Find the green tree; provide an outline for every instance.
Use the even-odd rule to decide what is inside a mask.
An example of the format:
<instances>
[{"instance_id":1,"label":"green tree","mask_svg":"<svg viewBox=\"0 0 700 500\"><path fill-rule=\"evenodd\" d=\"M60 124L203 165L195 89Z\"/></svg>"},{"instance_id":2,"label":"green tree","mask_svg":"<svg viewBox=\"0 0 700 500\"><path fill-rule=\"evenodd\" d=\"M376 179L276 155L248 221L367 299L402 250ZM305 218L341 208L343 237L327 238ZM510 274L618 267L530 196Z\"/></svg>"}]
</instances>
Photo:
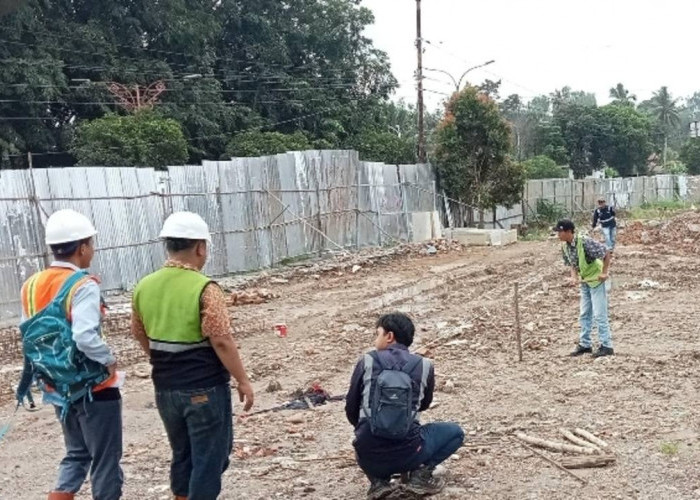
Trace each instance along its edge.
<instances>
[{"instance_id":1,"label":"green tree","mask_svg":"<svg viewBox=\"0 0 700 500\"><path fill-rule=\"evenodd\" d=\"M680 158L687 168L688 172L694 175L700 174L700 138L691 138L681 147Z\"/></svg>"},{"instance_id":2,"label":"green tree","mask_svg":"<svg viewBox=\"0 0 700 500\"><path fill-rule=\"evenodd\" d=\"M486 79L482 84L478 86L479 89L493 100L498 101L500 96L499 93L500 92L501 80L495 81L488 79Z\"/></svg>"},{"instance_id":3,"label":"green tree","mask_svg":"<svg viewBox=\"0 0 700 500\"><path fill-rule=\"evenodd\" d=\"M213 2L209 0L115 0L108 2L79 2L28 0L0 20L0 59L4 59L0 77L0 160L3 165L23 166L27 151L53 153L44 157L35 155L35 166L44 158L55 165L72 164L75 158L53 154L68 148L77 123L98 118L118 110L105 82L115 82L131 87L163 80L167 88L156 105L161 114L181 122L188 144L189 159L196 162L204 158L216 159L224 155L229 139L236 133L257 128L288 134L301 130L314 145L337 147L367 128L364 118L386 103L396 86L386 54L376 49L364 33L373 20L372 12L354 0L244 1Z\"/></svg>"},{"instance_id":4,"label":"green tree","mask_svg":"<svg viewBox=\"0 0 700 500\"><path fill-rule=\"evenodd\" d=\"M267 132L251 131L235 135L229 143L226 150L228 155L234 157L254 157L277 154L293 151L299 151L313 149L307 138L302 132L296 132L292 134L285 134L277 132Z\"/></svg>"},{"instance_id":5,"label":"green tree","mask_svg":"<svg viewBox=\"0 0 700 500\"><path fill-rule=\"evenodd\" d=\"M570 87L566 86L561 89L555 90L551 95L551 100L553 112L555 115L560 108L570 105L593 107L597 105L595 94L582 91L573 91Z\"/></svg>"},{"instance_id":6,"label":"green tree","mask_svg":"<svg viewBox=\"0 0 700 500\"><path fill-rule=\"evenodd\" d=\"M668 140L673 128L680 125L680 119L677 99L673 99L667 87L663 86L659 90L655 92L651 100L651 111L661 127L664 142L663 147L663 165L666 167L668 146Z\"/></svg>"},{"instance_id":7,"label":"green tree","mask_svg":"<svg viewBox=\"0 0 700 500\"><path fill-rule=\"evenodd\" d=\"M549 117L536 124L534 131L533 154L538 155L544 155L552 159L559 165L563 165L568 163L569 157L562 131L561 126Z\"/></svg>"},{"instance_id":8,"label":"green tree","mask_svg":"<svg viewBox=\"0 0 700 500\"><path fill-rule=\"evenodd\" d=\"M370 161L383 162L389 164L405 164L414 163L416 159L416 141L409 137L400 136L395 133L375 130L367 130L362 133L354 137L351 144L352 148L358 151L361 160Z\"/></svg>"},{"instance_id":9,"label":"green tree","mask_svg":"<svg viewBox=\"0 0 700 500\"><path fill-rule=\"evenodd\" d=\"M613 103L625 105L629 106L633 106L637 99L635 95L631 94L629 90L626 89L622 83L618 83L615 87L612 87L609 91L609 97L613 99Z\"/></svg>"},{"instance_id":10,"label":"green tree","mask_svg":"<svg viewBox=\"0 0 700 500\"><path fill-rule=\"evenodd\" d=\"M648 116L638 111L627 104L618 103L605 106L601 108L599 113L602 138L601 143L603 160L623 176L628 176L636 174L645 174L647 170L647 160L653 149L651 137L652 129L652 123Z\"/></svg>"},{"instance_id":11,"label":"green tree","mask_svg":"<svg viewBox=\"0 0 700 500\"><path fill-rule=\"evenodd\" d=\"M569 166L573 170L575 178L583 178L603 166L604 128L600 110L596 107L583 104L568 103L557 107L554 118L561 131L569 159Z\"/></svg>"},{"instance_id":12,"label":"green tree","mask_svg":"<svg viewBox=\"0 0 700 500\"><path fill-rule=\"evenodd\" d=\"M143 111L132 115L122 116L112 114L91 121L81 122L78 126L72 148L72 152L78 160L78 165L93 166L132 166L161 168L170 165L181 165L187 160L187 143L179 123L172 119L163 118L149 111Z\"/></svg>"},{"instance_id":13,"label":"green tree","mask_svg":"<svg viewBox=\"0 0 700 500\"><path fill-rule=\"evenodd\" d=\"M512 147L510 126L500 113L497 105L494 101L474 87L467 87L454 95L447 104L445 115L436 132L436 167L442 185L450 196L460 199L480 209L489 209L499 205L511 206L520 200L524 183L524 171L522 165L512 161L509 155Z\"/></svg>"},{"instance_id":14,"label":"green tree","mask_svg":"<svg viewBox=\"0 0 700 500\"><path fill-rule=\"evenodd\" d=\"M541 155L532 158L524 162L523 165L527 179L538 179L561 178L568 177L568 172L563 168L557 165L557 163L548 156Z\"/></svg>"}]
</instances>

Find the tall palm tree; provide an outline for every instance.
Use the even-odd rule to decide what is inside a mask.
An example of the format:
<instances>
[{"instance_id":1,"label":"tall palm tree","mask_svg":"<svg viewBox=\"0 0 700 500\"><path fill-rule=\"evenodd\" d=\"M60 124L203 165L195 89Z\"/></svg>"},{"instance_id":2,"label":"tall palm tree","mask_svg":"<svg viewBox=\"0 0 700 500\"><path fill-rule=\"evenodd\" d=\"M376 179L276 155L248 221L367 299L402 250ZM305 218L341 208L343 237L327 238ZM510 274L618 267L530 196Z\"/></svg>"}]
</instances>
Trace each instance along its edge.
<instances>
[{"instance_id":1,"label":"tall palm tree","mask_svg":"<svg viewBox=\"0 0 700 500\"><path fill-rule=\"evenodd\" d=\"M623 104L630 104L636 101L636 96L632 94L624 87L622 83L618 83L615 87L611 88L609 92L609 95L615 102Z\"/></svg>"},{"instance_id":2,"label":"tall palm tree","mask_svg":"<svg viewBox=\"0 0 700 500\"><path fill-rule=\"evenodd\" d=\"M663 161L664 168L666 166L667 158L668 140L668 136L671 129L680 125L681 119L677 105L678 99L673 99L666 86L662 86L659 90L655 92L651 100L653 114L662 127L664 138Z\"/></svg>"}]
</instances>

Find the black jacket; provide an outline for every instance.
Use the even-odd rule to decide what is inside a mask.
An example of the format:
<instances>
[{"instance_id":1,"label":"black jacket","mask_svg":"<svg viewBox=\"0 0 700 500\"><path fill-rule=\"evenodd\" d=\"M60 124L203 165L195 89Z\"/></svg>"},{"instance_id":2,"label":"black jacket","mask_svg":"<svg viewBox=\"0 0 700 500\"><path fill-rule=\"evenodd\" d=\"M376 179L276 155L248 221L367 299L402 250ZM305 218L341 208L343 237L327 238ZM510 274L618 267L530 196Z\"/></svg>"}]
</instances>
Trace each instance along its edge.
<instances>
[{"instance_id":1,"label":"black jacket","mask_svg":"<svg viewBox=\"0 0 700 500\"><path fill-rule=\"evenodd\" d=\"M595 228L599 221L603 228L609 228L616 227L616 214L614 208L608 206L603 207L605 208L598 208L594 211L593 218L592 227Z\"/></svg>"},{"instance_id":2,"label":"black jacket","mask_svg":"<svg viewBox=\"0 0 700 500\"><path fill-rule=\"evenodd\" d=\"M372 434L368 420L361 416L361 411L365 386L365 364L363 355L357 364L351 378L350 387L346 397L346 405L345 410L348 421L355 427L355 439L353 443L360 461L403 461L417 453L422 445L422 440L420 436L420 424L416 421L405 440L399 441L376 437ZM422 400L416 399L416 406L419 412L428 409L432 401L435 383L434 370L431 362L427 375L423 373L424 363L419 363L410 375L418 389L424 383ZM377 351L383 365L387 367L402 367L412 358L418 356L408 352L408 348L400 344L392 344L387 350ZM376 364L372 368L371 379L375 381L380 371ZM421 392L416 390L417 395Z\"/></svg>"}]
</instances>

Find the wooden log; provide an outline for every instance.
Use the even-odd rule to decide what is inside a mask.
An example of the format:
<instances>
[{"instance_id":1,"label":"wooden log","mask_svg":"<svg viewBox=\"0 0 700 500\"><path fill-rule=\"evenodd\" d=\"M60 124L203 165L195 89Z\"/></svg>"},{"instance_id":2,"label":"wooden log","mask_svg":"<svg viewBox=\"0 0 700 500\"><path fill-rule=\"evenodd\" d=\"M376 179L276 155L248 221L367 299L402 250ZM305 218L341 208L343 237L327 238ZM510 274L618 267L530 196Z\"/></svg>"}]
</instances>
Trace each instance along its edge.
<instances>
[{"instance_id":1,"label":"wooden log","mask_svg":"<svg viewBox=\"0 0 700 500\"><path fill-rule=\"evenodd\" d=\"M574 473L570 470L564 467L560 464L521 441L517 441L520 445L524 447L539 457L575 478L576 479L584 484L588 484L587 480Z\"/></svg>"},{"instance_id":2,"label":"wooden log","mask_svg":"<svg viewBox=\"0 0 700 500\"><path fill-rule=\"evenodd\" d=\"M519 432L514 435L520 440L534 446L558 452L565 452L579 454L591 455L596 452L591 448L571 445L563 443L555 442L529 436L523 433Z\"/></svg>"},{"instance_id":3,"label":"wooden log","mask_svg":"<svg viewBox=\"0 0 700 500\"><path fill-rule=\"evenodd\" d=\"M587 431L582 429L576 428L573 432L577 435L584 438L599 447L599 448L608 449L609 445L604 441L593 434Z\"/></svg>"},{"instance_id":4,"label":"wooden log","mask_svg":"<svg viewBox=\"0 0 700 500\"><path fill-rule=\"evenodd\" d=\"M616 462L616 457L613 455L595 455L597 456L585 457L566 457L562 459L561 463L565 468L569 469L592 468L604 467Z\"/></svg>"},{"instance_id":5,"label":"wooden log","mask_svg":"<svg viewBox=\"0 0 700 500\"><path fill-rule=\"evenodd\" d=\"M597 452L599 452L602 450L600 448L588 441L579 437L575 436L573 433L566 429L560 428L559 430L563 437L570 441L576 445L593 449Z\"/></svg>"}]
</instances>

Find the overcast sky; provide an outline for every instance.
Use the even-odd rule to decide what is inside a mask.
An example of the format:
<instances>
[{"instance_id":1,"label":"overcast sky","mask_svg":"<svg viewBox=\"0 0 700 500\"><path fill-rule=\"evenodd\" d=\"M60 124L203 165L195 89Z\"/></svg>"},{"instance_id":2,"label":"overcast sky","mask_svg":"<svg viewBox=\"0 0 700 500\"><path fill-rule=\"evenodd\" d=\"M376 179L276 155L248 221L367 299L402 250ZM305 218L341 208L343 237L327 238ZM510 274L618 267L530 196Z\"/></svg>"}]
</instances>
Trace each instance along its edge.
<instances>
[{"instance_id":1,"label":"overcast sky","mask_svg":"<svg viewBox=\"0 0 700 500\"><path fill-rule=\"evenodd\" d=\"M608 89L620 81L642 100L649 98L654 90L666 84L674 96L687 96L700 89L700 0L488 0L422 0L424 67L446 70L457 78L469 67L494 59L495 63L485 68L471 72L468 79L476 84L486 79L502 79L501 96L517 93L527 99L567 85L574 89L595 92L599 104L608 102ZM416 0L363 0L363 4L375 13L375 25L367 29L376 46L389 54L393 72L401 86L396 95L413 103L416 99L414 73L416 65L415 30ZM426 80L425 89L449 93L454 87L448 76L426 71L425 76L440 81ZM431 109L439 105L444 96L426 92L427 106Z\"/></svg>"}]
</instances>

